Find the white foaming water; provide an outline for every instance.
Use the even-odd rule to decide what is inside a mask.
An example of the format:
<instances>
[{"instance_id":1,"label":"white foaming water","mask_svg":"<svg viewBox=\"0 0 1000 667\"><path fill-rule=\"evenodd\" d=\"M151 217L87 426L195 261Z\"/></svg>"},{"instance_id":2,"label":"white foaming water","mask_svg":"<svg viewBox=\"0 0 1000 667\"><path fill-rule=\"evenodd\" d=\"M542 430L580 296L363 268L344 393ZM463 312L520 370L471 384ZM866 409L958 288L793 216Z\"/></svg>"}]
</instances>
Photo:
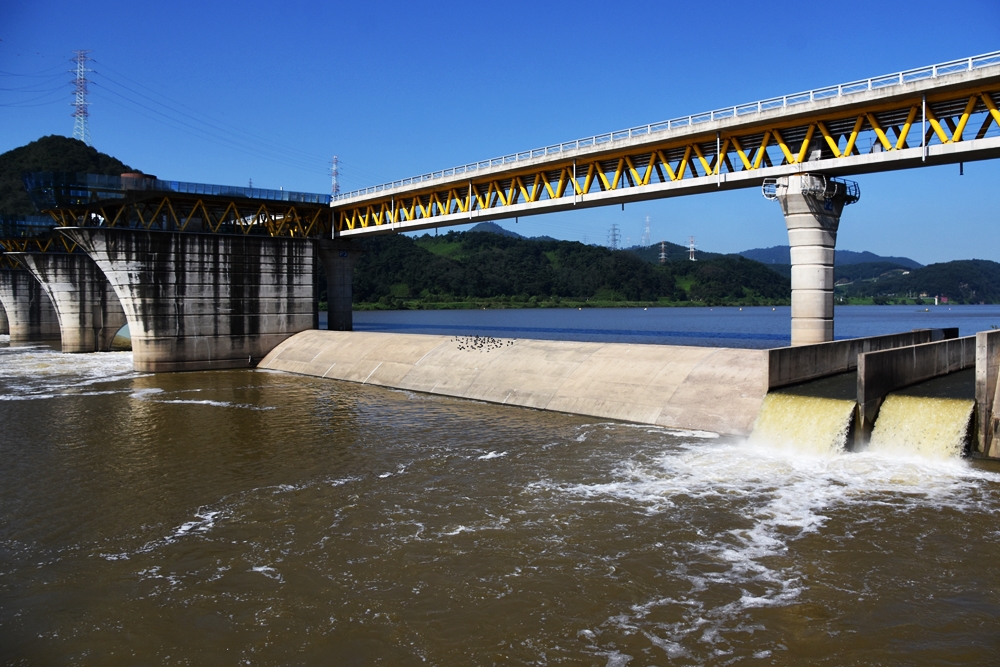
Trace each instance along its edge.
<instances>
[{"instance_id":1,"label":"white foaming water","mask_svg":"<svg viewBox=\"0 0 1000 667\"><path fill-rule=\"evenodd\" d=\"M975 404L974 400L926 397L890 394L882 404L874 426L869 447L870 451L897 455L942 458L951 458L961 454L965 446L973 410Z\"/></svg>"},{"instance_id":2,"label":"white foaming water","mask_svg":"<svg viewBox=\"0 0 1000 667\"><path fill-rule=\"evenodd\" d=\"M756 419L749 441L756 444L766 444L779 448L822 455L831 455L844 450L856 401L804 396L774 391L766 396Z\"/></svg>"},{"instance_id":3,"label":"white foaming water","mask_svg":"<svg viewBox=\"0 0 1000 667\"><path fill-rule=\"evenodd\" d=\"M131 352L114 352L79 354L62 353L43 346L25 346L16 348L0 347L0 383L6 390L0 400L28 400L54 398L66 395L87 395L119 392L86 391L86 387L100 383L140 377L133 369L133 357Z\"/></svg>"},{"instance_id":4,"label":"white foaming water","mask_svg":"<svg viewBox=\"0 0 1000 667\"><path fill-rule=\"evenodd\" d=\"M775 566L773 558L786 554L792 543L806 535L822 532L831 512L857 506L861 512L872 503L964 509L983 502L980 494L986 481L993 485L1000 480L999 474L976 470L960 458L949 459L889 456L875 451L857 454L805 453L755 442L702 443L687 443L653 460L631 459L614 471L609 482L594 484L536 483L535 488L588 502L611 499L632 504L649 515L673 514L695 506L711 506L722 502L751 522L751 526L712 534L711 530L700 531L698 540L672 547L687 549L723 566L719 571L706 572L677 561L669 574L688 581L692 589L686 596L656 598L609 618L605 625L634 632L657 607L669 606L680 611L683 621L661 627L649 640L683 651L679 643L693 634L716 637L740 623L749 608L791 605L808 586L797 565ZM702 594L719 586L743 588L740 599L715 607Z\"/></svg>"}]
</instances>

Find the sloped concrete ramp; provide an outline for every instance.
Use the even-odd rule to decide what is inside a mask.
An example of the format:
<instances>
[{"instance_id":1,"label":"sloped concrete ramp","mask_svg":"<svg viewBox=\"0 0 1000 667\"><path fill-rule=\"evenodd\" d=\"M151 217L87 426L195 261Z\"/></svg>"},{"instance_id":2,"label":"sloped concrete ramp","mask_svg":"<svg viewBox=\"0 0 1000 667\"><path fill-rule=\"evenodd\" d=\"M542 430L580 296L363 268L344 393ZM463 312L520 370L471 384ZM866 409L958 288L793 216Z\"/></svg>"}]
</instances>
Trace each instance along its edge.
<instances>
[{"instance_id":1,"label":"sloped concrete ramp","mask_svg":"<svg viewBox=\"0 0 1000 667\"><path fill-rule=\"evenodd\" d=\"M319 377L498 403L684 429L707 430L725 434L748 435L768 388L768 351L744 349L513 339L500 339L427 335L309 330L290 337L265 357L257 367Z\"/></svg>"}]
</instances>

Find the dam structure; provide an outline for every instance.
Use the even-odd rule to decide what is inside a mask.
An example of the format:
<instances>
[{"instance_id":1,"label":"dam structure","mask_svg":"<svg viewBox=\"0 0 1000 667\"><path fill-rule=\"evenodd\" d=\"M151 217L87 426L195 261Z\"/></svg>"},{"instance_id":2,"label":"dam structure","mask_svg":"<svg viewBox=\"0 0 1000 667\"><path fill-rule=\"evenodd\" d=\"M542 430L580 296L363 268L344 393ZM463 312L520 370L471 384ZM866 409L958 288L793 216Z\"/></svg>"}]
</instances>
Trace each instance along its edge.
<instances>
[{"instance_id":1,"label":"dam structure","mask_svg":"<svg viewBox=\"0 0 1000 667\"><path fill-rule=\"evenodd\" d=\"M147 174L32 173L23 178L30 198L48 218L40 230L26 225L4 230L0 294L13 340L61 339L66 351L104 350L124 319L131 331L135 369L149 372L261 367L482 400L675 427L748 435L769 392L850 372L859 382L848 440L860 447L872 436L885 392L943 375L995 363L945 332L930 330L848 341L834 341L833 274L837 231L844 211L861 200L860 186L845 176L1000 158L1000 51L983 55L724 108L502 156L334 196L163 180ZM472 350L440 338L353 333L352 279L363 237L740 188L756 188L780 204L792 250L792 347L767 351L654 346L512 341L497 351ZM985 382L973 425L978 453L990 455L994 425L989 382ZM330 332L318 332L318 272L327 274ZM931 372L898 369L929 354ZM886 354L905 348L895 362Z\"/></svg>"}]
</instances>

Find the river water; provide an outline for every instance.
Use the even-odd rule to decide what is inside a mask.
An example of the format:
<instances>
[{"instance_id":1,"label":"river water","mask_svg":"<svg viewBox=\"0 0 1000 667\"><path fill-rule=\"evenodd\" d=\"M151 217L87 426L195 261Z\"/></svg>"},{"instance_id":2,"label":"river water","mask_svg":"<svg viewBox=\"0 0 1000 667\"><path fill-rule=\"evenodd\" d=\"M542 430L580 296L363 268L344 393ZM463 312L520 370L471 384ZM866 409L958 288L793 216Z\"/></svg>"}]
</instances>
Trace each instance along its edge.
<instances>
[{"instance_id":1,"label":"river water","mask_svg":"<svg viewBox=\"0 0 1000 667\"><path fill-rule=\"evenodd\" d=\"M0 654L5 665L697 665L996 664L1000 657L1000 569L1000 466L967 460L872 453L816 455L706 433L673 431L262 371L227 371L151 375L132 372L130 353L63 355L42 347L5 348L0 338ZM741 331L719 319L716 331Z\"/></svg>"}]
</instances>

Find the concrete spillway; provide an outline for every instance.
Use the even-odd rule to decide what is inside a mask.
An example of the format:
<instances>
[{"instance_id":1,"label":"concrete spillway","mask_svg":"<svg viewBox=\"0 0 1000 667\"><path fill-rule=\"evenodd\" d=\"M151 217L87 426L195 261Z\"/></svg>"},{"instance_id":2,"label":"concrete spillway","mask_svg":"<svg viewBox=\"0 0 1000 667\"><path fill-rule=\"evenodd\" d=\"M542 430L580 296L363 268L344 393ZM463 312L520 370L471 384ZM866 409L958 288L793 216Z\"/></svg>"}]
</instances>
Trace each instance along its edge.
<instances>
[{"instance_id":1,"label":"concrete spillway","mask_svg":"<svg viewBox=\"0 0 1000 667\"><path fill-rule=\"evenodd\" d=\"M768 352L763 350L531 340L509 340L405 334L310 331L298 334L276 347L258 367L400 389L677 428L709 430L729 434L748 434L768 388Z\"/></svg>"}]
</instances>

